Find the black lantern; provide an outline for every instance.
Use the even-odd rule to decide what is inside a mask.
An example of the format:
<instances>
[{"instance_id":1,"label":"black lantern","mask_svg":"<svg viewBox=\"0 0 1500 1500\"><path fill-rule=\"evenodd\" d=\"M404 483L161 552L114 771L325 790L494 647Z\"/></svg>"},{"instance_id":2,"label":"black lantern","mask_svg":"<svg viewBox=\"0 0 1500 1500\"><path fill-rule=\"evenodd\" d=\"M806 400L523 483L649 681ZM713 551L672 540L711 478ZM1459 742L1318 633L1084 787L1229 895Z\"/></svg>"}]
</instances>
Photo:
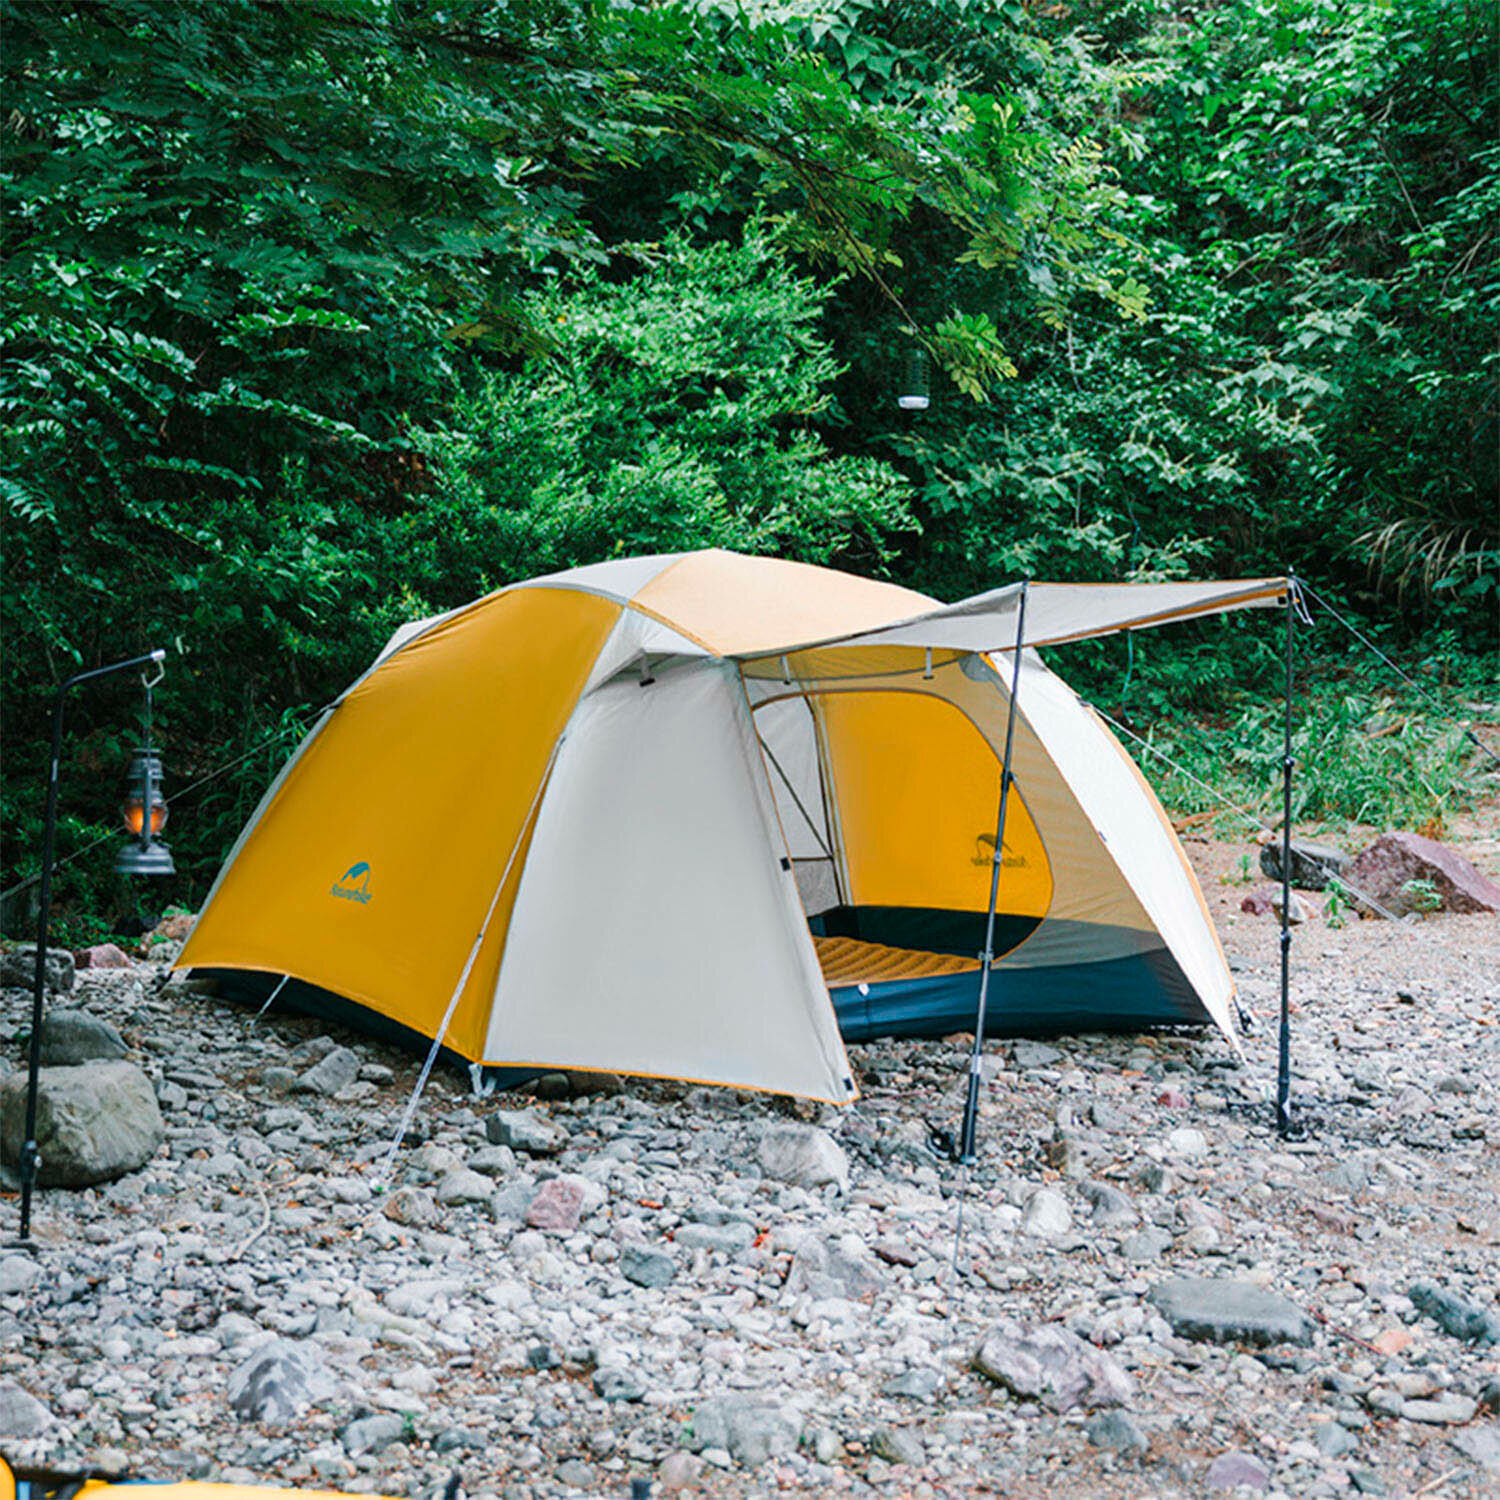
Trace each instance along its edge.
<instances>
[{"instance_id":1,"label":"black lantern","mask_svg":"<svg viewBox=\"0 0 1500 1500\"><path fill-rule=\"evenodd\" d=\"M176 872L169 848L155 838L167 821L168 807L161 793L162 768L160 758L148 744L134 753L127 773L125 793L121 808L124 827L133 836L118 852L114 868L118 874L135 876L168 876Z\"/></svg>"},{"instance_id":2,"label":"black lantern","mask_svg":"<svg viewBox=\"0 0 1500 1500\"><path fill-rule=\"evenodd\" d=\"M921 348L915 350L907 357L897 400L898 407L906 411L926 411L930 404L930 390L927 355Z\"/></svg>"}]
</instances>

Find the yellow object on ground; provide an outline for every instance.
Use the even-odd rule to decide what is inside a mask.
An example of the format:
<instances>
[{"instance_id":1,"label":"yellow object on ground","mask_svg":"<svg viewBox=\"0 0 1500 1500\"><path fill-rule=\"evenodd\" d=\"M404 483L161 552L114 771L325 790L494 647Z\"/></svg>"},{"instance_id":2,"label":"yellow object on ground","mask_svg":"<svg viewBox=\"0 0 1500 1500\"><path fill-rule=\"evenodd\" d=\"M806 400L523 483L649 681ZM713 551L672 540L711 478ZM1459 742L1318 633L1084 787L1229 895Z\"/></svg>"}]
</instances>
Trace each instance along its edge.
<instances>
[{"instance_id":1,"label":"yellow object on ground","mask_svg":"<svg viewBox=\"0 0 1500 1500\"><path fill-rule=\"evenodd\" d=\"M302 1500L356 1500L340 1492L269 1486L251 1486L203 1481L159 1482L137 1480L125 1481L81 1477L42 1471L17 1476L6 1459L0 1454L0 1500L49 1500L66 1495L69 1500L267 1500L273 1496L290 1496ZM388 1497L368 1496L359 1500L388 1500Z\"/></svg>"}]
</instances>

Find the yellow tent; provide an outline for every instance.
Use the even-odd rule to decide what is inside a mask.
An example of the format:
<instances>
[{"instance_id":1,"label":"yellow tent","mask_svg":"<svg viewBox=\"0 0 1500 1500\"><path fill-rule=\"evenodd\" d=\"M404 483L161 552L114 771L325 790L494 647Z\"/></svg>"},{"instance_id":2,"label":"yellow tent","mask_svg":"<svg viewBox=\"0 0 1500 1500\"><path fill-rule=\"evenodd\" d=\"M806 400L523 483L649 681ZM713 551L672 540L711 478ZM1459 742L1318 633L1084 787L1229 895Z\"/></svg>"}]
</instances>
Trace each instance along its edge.
<instances>
[{"instance_id":1,"label":"yellow tent","mask_svg":"<svg viewBox=\"0 0 1500 1500\"><path fill-rule=\"evenodd\" d=\"M785 561L707 551L611 561L509 586L449 614L405 627L314 728L262 801L223 868L177 966L287 975L487 1066L560 1067L682 1078L843 1102L855 1095L843 1040L887 1032L938 1034L971 1023L993 852L996 807L1018 589L1002 589L950 607L892 585ZM1027 648L1020 668L1014 788L1003 853L991 1030L1213 1021L1229 1035L1231 982L1195 881L1157 801L1102 723ZM1152 585L1029 585L1026 648L1284 599L1283 580Z\"/></svg>"}]
</instances>

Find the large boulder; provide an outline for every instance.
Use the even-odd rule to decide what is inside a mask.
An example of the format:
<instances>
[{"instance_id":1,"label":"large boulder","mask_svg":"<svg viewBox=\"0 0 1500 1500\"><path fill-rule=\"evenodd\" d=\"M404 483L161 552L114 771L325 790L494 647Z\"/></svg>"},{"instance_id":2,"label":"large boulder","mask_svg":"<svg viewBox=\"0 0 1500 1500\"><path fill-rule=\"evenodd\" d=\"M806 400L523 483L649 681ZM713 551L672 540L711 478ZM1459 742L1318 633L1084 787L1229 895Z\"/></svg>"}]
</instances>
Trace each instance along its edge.
<instances>
[{"instance_id":1,"label":"large boulder","mask_svg":"<svg viewBox=\"0 0 1500 1500\"><path fill-rule=\"evenodd\" d=\"M1366 895L1397 914L1438 908L1453 913L1500 913L1500 886L1455 851L1437 841L1409 832L1384 833L1352 860L1345 874L1354 896ZM1421 883L1431 886L1430 900Z\"/></svg>"},{"instance_id":2,"label":"large boulder","mask_svg":"<svg viewBox=\"0 0 1500 1500\"><path fill-rule=\"evenodd\" d=\"M34 984L36 944L25 944L0 954L0 987L31 989ZM73 990L75 980L75 958L70 950L48 948L44 963L45 986L49 991L66 992Z\"/></svg>"},{"instance_id":3,"label":"large boulder","mask_svg":"<svg viewBox=\"0 0 1500 1500\"><path fill-rule=\"evenodd\" d=\"M1326 888L1331 877L1340 876L1349 863L1349 855L1334 846L1294 837L1290 844L1290 885L1303 889L1318 890ZM1282 880L1282 841L1278 838L1261 846L1259 857L1260 867L1265 876L1274 881Z\"/></svg>"},{"instance_id":4,"label":"large boulder","mask_svg":"<svg viewBox=\"0 0 1500 1500\"><path fill-rule=\"evenodd\" d=\"M141 1069L125 1061L101 1061L71 1067L41 1068L39 1075L37 1137L40 1156L39 1183L44 1186L79 1187L110 1181L147 1164L164 1139L164 1125L150 1081ZM0 1080L0 1155L8 1165L17 1165L24 1137L26 1074L22 1071Z\"/></svg>"},{"instance_id":5,"label":"large boulder","mask_svg":"<svg viewBox=\"0 0 1500 1500\"><path fill-rule=\"evenodd\" d=\"M107 1021L80 1009L57 1009L45 1015L42 1023L40 1058L42 1065L48 1067L71 1066L93 1061L111 1061L123 1058L128 1050L118 1030Z\"/></svg>"}]
</instances>

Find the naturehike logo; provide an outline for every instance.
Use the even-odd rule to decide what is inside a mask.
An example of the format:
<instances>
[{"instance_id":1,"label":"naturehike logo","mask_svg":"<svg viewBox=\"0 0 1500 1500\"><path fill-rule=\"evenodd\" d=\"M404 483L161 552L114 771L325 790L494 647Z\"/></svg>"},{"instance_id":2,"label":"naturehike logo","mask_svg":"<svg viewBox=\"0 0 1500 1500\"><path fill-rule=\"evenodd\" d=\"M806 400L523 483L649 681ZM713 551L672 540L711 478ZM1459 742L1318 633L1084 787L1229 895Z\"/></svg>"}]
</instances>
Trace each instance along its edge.
<instances>
[{"instance_id":1,"label":"naturehike logo","mask_svg":"<svg viewBox=\"0 0 1500 1500\"><path fill-rule=\"evenodd\" d=\"M971 863L977 866L988 867L994 864L995 835L988 833L979 833L976 837L976 854ZM1001 863L1003 868L1022 868L1027 866L1027 859L1024 854L1015 852L1010 845L1006 843L1003 847Z\"/></svg>"},{"instance_id":2,"label":"naturehike logo","mask_svg":"<svg viewBox=\"0 0 1500 1500\"><path fill-rule=\"evenodd\" d=\"M338 898L350 900L365 904L371 900L371 893L369 889L370 865L366 862L359 862L349 868L330 889L330 894Z\"/></svg>"}]
</instances>

